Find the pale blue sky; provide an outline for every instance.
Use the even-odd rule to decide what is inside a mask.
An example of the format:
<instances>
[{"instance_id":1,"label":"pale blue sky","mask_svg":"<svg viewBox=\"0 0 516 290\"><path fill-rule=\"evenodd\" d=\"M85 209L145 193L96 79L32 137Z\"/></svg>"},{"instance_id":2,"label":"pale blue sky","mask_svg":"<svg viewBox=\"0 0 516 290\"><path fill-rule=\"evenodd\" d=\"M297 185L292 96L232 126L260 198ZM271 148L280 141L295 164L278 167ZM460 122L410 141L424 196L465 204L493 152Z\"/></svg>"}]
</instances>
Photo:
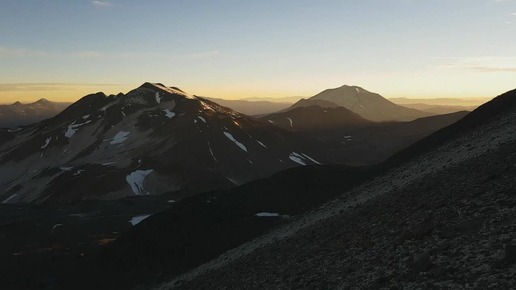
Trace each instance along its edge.
<instances>
[{"instance_id":1,"label":"pale blue sky","mask_svg":"<svg viewBox=\"0 0 516 290\"><path fill-rule=\"evenodd\" d=\"M303 0L249 1L223 0L219 1L129 0L98 1L78 0L0 0L0 102L12 99L33 99L42 97L74 100L89 91L104 91L111 93L127 90L146 81L162 82L170 86L178 86L194 94L225 98L312 95L326 88L347 84L358 85L389 97L474 97L493 96L516 86L516 0L367 0L309 1Z\"/></svg>"}]
</instances>

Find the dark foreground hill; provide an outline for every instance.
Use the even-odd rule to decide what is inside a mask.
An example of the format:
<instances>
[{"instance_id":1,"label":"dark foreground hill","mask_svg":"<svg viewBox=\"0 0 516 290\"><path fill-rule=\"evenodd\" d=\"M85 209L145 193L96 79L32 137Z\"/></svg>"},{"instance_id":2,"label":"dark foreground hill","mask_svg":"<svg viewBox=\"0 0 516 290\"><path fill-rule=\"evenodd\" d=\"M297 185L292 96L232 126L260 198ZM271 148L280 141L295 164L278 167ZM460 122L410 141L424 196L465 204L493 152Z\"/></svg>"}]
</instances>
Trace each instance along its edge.
<instances>
[{"instance_id":1,"label":"dark foreground hill","mask_svg":"<svg viewBox=\"0 0 516 290\"><path fill-rule=\"evenodd\" d=\"M418 152L385 165L388 169L377 177L343 193L339 198L253 241L226 253L217 259L171 281L159 289L350 289L421 289L435 287L442 289L475 288L480 289L513 289L516 285L516 244L515 240L516 188L516 92L512 91L483 106L474 115L423 140L440 140L432 144L433 148L414 149L417 145L407 152Z\"/></svg>"}]
</instances>

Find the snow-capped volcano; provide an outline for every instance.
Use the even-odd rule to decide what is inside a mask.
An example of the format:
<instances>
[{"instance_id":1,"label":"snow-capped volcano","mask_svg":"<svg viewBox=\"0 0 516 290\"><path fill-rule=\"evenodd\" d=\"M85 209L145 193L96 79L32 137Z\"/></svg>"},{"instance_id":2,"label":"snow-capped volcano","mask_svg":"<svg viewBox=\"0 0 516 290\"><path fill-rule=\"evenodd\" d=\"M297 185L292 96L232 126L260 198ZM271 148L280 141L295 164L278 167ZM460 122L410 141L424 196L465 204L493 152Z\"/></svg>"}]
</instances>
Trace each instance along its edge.
<instances>
[{"instance_id":1,"label":"snow-capped volcano","mask_svg":"<svg viewBox=\"0 0 516 290\"><path fill-rule=\"evenodd\" d=\"M108 199L134 195L160 194L165 192L180 191L189 194L199 191L227 187L269 175L277 171L291 167L318 163L317 156L308 156L294 135L221 106L205 99L188 94L177 88L158 84L146 83L126 94L110 95L99 93L86 96L55 117L15 132L10 132L15 138L8 138L0 147L0 202L23 202L64 201L84 199Z\"/></svg>"}]
</instances>

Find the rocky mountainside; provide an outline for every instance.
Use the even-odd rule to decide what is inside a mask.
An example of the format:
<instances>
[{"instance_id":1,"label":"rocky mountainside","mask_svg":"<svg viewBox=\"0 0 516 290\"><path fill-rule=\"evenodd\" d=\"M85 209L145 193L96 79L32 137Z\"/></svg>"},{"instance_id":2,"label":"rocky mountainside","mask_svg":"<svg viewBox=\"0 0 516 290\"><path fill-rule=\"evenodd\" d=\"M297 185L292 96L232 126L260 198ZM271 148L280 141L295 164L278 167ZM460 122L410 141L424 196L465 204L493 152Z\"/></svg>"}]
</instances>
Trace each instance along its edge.
<instances>
[{"instance_id":1,"label":"rocky mountainside","mask_svg":"<svg viewBox=\"0 0 516 290\"><path fill-rule=\"evenodd\" d=\"M25 104L18 102L8 105L0 105L0 128L15 128L19 126L31 124L53 117L68 107L72 103L60 102L53 102L46 99L41 99L33 103Z\"/></svg>"},{"instance_id":2,"label":"rocky mountainside","mask_svg":"<svg viewBox=\"0 0 516 290\"><path fill-rule=\"evenodd\" d=\"M226 253L218 258L163 285L158 289L347 289L421 289L425 288L450 289L466 288L481 289L513 289L516 285L515 223L516 185L516 90L495 98L458 122L431 135L393 157L376 177L343 192L341 196L310 213L298 217L255 240ZM282 216L268 216L272 220Z\"/></svg>"},{"instance_id":3,"label":"rocky mountainside","mask_svg":"<svg viewBox=\"0 0 516 290\"><path fill-rule=\"evenodd\" d=\"M306 143L291 134L205 99L188 94L179 89L158 84L146 83L129 93L109 96L99 93L86 96L53 118L17 131L6 131L0 137L3 143L0 147L0 200L5 203L24 202L64 201L88 199L113 199L131 195L145 195L176 191L183 195L216 188L225 188L270 175L274 172L297 166L318 163L316 157L307 155L303 150Z\"/></svg>"},{"instance_id":4,"label":"rocky mountainside","mask_svg":"<svg viewBox=\"0 0 516 290\"><path fill-rule=\"evenodd\" d=\"M344 107L368 120L375 121L410 121L419 118L431 116L435 114L405 107L393 103L378 94L370 92L360 87L343 85L342 87L332 89L328 89L308 99L308 101L328 101Z\"/></svg>"}]
</instances>

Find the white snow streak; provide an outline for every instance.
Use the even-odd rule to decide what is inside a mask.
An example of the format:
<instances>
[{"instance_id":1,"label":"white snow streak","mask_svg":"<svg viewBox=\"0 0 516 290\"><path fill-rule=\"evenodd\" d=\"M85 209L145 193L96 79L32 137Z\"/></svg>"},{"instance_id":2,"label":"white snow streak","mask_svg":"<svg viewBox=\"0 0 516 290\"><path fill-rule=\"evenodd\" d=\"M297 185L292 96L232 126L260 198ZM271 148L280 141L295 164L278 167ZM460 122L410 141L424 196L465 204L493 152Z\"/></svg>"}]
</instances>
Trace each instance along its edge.
<instances>
[{"instance_id":1,"label":"white snow streak","mask_svg":"<svg viewBox=\"0 0 516 290\"><path fill-rule=\"evenodd\" d=\"M290 123L290 127L293 128L293 120L291 118L287 117L285 117L289 120Z\"/></svg>"},{"instance_id":2,"label":"white snow streak","mask_svg":"<svg viewBox=\"0 0 516 290\"><path fill-rule=\"evenodd\" d=\"M258 140L256 140L258 144L259 143L262 147L269 149L268 148L265 144Z\"/></svg>"},{"instance_id":3,"label":"white snow streak","mask_svg":"<svg viewBox=\"0 0 516 290\"><path fill-rule=\"evenodd\" d=\"M161 98L159 92L156 92L155 97L156 102L159 104L161 103Z\"/></svg>"},{"instance_id":4,"label":"white snow streak","mask_svg":"<svg viewBox=\"0 0 516 290\"><path fill-rule=\"evenodd\" d=\"M126 139L127 141L128 136L130 133L131 132L121 131L117 133L111 141L110 143L111 145L123 143Z\"/></svg>"},{"instance_id":5,"label":"white snow streak","mask_svg":"<svg viewBox=\"0 0 516 290\"><path fill-rule=\"evenodd\" d=\"M170 109L166 109L162 111L166 112L165 113L165 116L170 119L174 117L175 115L176 117L176 113L169 110Z\"/></svg>"},{"instance_id":6,"label":"white snow streak","mask_svg":"<svg viewBox=\"0 0 516 290\"><path fill-rule=\"evenodd\" d=\"M200 116L198 116L199 119L205 123L207 123L205 119L206 118L204 118Z\"/></svg>"},{"instance_id":7,"label":"white snow streak","mask_svg":"<svg viewBox=\"0 0 516 290\"><path fill-rule=\"evenodd\" d=\"M14 194L12 195L3 201L2 204L6 204L7 203L18 196L16 195L18 194Z\"/></svg>"},{"instance_id":8,"label":"white snow streak","mask_svg":"<svg viewBox=\"0 0 516 290\"><path fill-rule=\"evenodd\" d=\"M45 144L42 145L41 148L42 149L48 148L47 147L49 144L52 138L53 137L50 137L46 139Z\"/></svg>"},{"instance_id":9,"label":"white snow streak","mask_svg":"<svg viewBox=\"0 0 516 290\"><path fill-rule=\"evenodd\" d=\"M145 195L149 193L144 187L144 181L147 176L155 170L150 169L148 170L137 170L126 176L126 180L131 187L132 191L137 195Z\"/></svg>"},{"instance_id":10,"label":"white snow streak","mask_svg":"<svg viewBox=\"0 0 516 290\"><path fill-rule=\"evenodd\" d=\"M152 215L140 215L132 217L129 221L129 224L130 222L132 226L134 226L141 222L147 218L151 216Z\"/></svg>"},{"instance_id":11,"label":"white snow streak","mask_svg":"<svg viewBox=\"0 0 516 290\"><path fill-rule=\"evenodd\" d=\"M242 150L247 152L247 150L246 146L245 146L234 138L233 135L227 132L223 132L226 137L232 141L239 147L242 149Z\"/></svg>"},{"instance_id":12,"label":"white snow streak","mask_svg":"<svg viewBox=\"0 0 516 290\"><path fill-rule=\"evenodd\" d=\"M300 154L314 163L320 165L321 163L315 160L306 154L302 153Z\"/></svg>"},{"instance_id":13,"label":"white snow streak","mask_svg":"<svg viewBox=\"0 0 516 290\"><path fill-rule=\"evenodd\" d=\"M218 162L218 161L214 155L214 154L212 150L211 145L208 141L209 152L210 150L211 155L214 160L214 161Z\"/></svg>"},{"instance_id":14,"label":"white snow streak","mask_svg":"<svg viewBox=\"0 0 516 290\"><path fill-rule=\"evenodd\" d=\"M289 157L289 159L301 165L307 165L307 160L308 160L316 164L320 164L320 163L309 156L303 153L300 154L295 152L292 152Z\"/></svg>"},{"instance_id":15,"label":"white snow streak","mask_svg":"<svg viewBox=\"0 0 516 290\"><path fill-rule=\"evenodd\" d=\"M289 159L301 165L306 165L306 163L302 160L304 159L303 156L302 156L297 153L294 152L290 154Z\"/></svg>"},{"instance_id":16,"label":"white snow streak","mask_svg":"<svg viewBox=\"0 0 516 290\"><path fill-rule=\"evenodd\" d=\"M278 217L281 215L278 213L262 212L258 213L256 213L255 216L260 217Z\"/></svg>"},{"instance_id":17,"label":"white snow streak","mask_svg":"<svg viewBox=\"0 0 516 290\"><path fill-rule=\"evenodd\" d=\"M90 120L83 123L78 124L74 124L77 122L75 121L69 125L67 130L65 133L65 137L70 138L77 132L78 128L89 123L91 123L91 120Z\"/></svg>"}]
</instances>

